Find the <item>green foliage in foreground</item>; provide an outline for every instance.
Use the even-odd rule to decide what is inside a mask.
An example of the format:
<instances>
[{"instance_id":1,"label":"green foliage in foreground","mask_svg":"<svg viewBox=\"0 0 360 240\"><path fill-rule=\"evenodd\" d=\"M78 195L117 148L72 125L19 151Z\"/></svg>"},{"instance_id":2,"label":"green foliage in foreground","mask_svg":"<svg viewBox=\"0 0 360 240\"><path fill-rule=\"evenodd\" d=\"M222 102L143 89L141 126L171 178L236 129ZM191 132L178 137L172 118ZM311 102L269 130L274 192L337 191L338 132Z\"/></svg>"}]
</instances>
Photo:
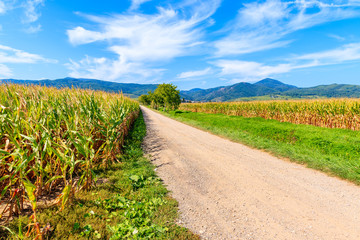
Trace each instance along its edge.
<instances>
[{"instance_id":1,"label":"green foliage in foreground","mask_svg":"<svg viewBox=\"0 0 360 240\"><path fill-rule=\"evenodd\" d=\"M99 178L105 182L90 191L82 191L77 193L73 202L61 212L57 212L57 208L47 209L39 209L38 220L41 226L47 225L49 230L47 237L51 239L200 239L187 230L175 224L177 216L177 202L168 196L168 192L154 172L154 167L147 158L143 157L143 152L141 148L141 144L146 132L146 128L142 115L140 115L124 146L124 152L121 158L121 164L113 165L110 170L100 169L96 170ZM8 230L0 229L0 237L11 231L17 236L7 236L0 239L22 239L26 232L29 221L27 217L21 217L12 222Z\"/></svg>"},{"instance_id":2,"label":"green foliage in foreground","mask_svg":"<svg viewBox=\"0 0 360 240\"><path fill-rule=\"evenodd\" d=\"M321 170L326 172L354 182L360 185L360 132L356 131L341 129L331 129L306 125L298 125L290 123L284 123L274 120L267 120L260 118L246 118L238 116L228 116L221 114L213 114L197 113L178 111L174 111L167 115L181 121L208 131L228 138L234 141L240 142L256 148L268 150L278 156L289 158L290 160L305 164L309 167Z\"/></svg>"}]
</instances>

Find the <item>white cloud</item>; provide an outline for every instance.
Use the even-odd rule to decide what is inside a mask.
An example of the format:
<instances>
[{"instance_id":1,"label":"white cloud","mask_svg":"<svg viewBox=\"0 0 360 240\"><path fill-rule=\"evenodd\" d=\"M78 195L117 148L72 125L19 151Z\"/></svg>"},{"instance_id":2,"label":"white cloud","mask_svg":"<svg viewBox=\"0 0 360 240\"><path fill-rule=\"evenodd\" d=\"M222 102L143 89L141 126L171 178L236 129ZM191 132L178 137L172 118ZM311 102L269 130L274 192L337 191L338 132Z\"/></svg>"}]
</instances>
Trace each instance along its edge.
<instances>
[{"instance_id":1,"label":"white cloud","mask_svg":"<svg viewBox=\"0 0 360 240\"><path fill-rule=\"evenodd\" d=\"M88 57L78 62L72 61L68 66L71 71L71 74L81 76L82 73L86 73L87 78L91 75L104 79L113 80L119 79L124 76L138 72L144 77L149 77L159 72L158 65L162 63L173 59L177 57L194 54L192 50L198 47L202 44L203 31L204 27L202 24L211 16L219 6L221 0L201 1L193 1L193 5L188 2L177 9L171 8L158 8L158 13L153 15L139 14L125 14L106 17L87 16L87 18L95 23L97 30L90 29L86 29L80 26L74 28L67 31L70 42L75 45L87 44L99 41L103 41L109 44L108 50L118 55L115 59L108 59L103 63L94 63L96 59ZM188 12L197 13L187 17ZM151 70L154 66L155 70Z\"/></svg>"},{"instance_id":2,"label":"white cloud","mask_svg":"<svg viewBox=\"0 0 360 240\"><path fill-rule=\"evenodd\" d=\"M12 76L12 72L6 65L2 64L0 64L0 77L6 77L4 78L10 77Z\"/></svg>"},{"instance_id":3,"label":"white cloud","mask_svg":"<svg viewBox=\"0 0 360 240\"><path fill-rule=\"evenodd\" d=\"M286 46L292 40L283 40L284 37L293 32L318 25L323 23L345 19L360 16L360 12L353 9L360 6L359 1L329 1L329 4L325 1L307 0L297 0L288 2L277 0L267 0L261 3L256 2L245 4L243 8L239 10L237 18L227 27L228 35L215 42L215 48L217 49L216 56L235 55L249 53Z\"/></svg>"},{"instance_id":4,"label":"white cloud","mask_svg":"<svg viewBox=\"0 0 360 240\"><path fill-rule=\"evenodd\" d=\"M346 39L347 38L334 34L328 34L328 37L335 39L339 41L345 41Z\"/></svg>"},{"instance_id":5,"label":"white cloud","mask_svg":"<svg viewBox=\"0 0 360 240\"><path fill-rule=\"evenodd\" d=\"M150 1L152 0L132 0L132 2L129 10L135 10L139 8L142 4L146 2Z\"/></svg>"},{"instance_id":6,"label":"white cloud","mask_svg":"<svg viewBox=\"0 0 360 240\"><path fill-rule=\"evenodd\" d=\"M12 10L16 7L17 3L17 0L0 0L0 14L5 14L11 10Z\"/></svg>"},{"instance_id":7,"label":"white cloud","mask_svg":"<svg viewBox=\"0 0 360 240\"><path fill-rule=\"evenodd\" d=\"M39 24L35 26L32 26L32 25L28 27L25 31L28 33L36 33L42 30L42 26Z\"/></svg>"},{"instance_id":8,"label":"white cloud","mask_svg":"<svg viewBox=\"0 0 360 240\"><path fill-rule=\"evenodd\" d=\"M35 54L30 53L20 50L9 47L8 46L0 45L0 63L27 63L48 62L52 62L52 63L56 62L56 61L44 58L42 56Z\"/></svg>"},{"instance_id":9,"label":"white cloud","mask_svg":"<svg viewBox=\"0 0 360 240\"><path fill-rule=\"evenodd\" d=\"M4 64L33 64L41 62L52 63L56 63L57 61L55 60L47 59L39 55L30 53L20 50L9 47L8 46L0 45L0 76L3 76L8 77L12 75L12 73L9 67Z\"/></svg>"},{"instance_id":10,"label":"white cloud","mask_svg":"<svg viewBox=\"0 0 360 240\"><path fill-rule=\"evenodd\" d=\"M39 9L45 5L45 0L0 0L0 14L5 14L12 11L12 10L19 9L23 12L23 16L21 20L21 21L24 25L25 29L25 32L30 33L35 33L39 31L41 31L41 26L40 24L34 25L33 24L38 21L39 17L40 19L41 14Z\"/></svg>"},{"instance_id":11,"label":"white cloud","mask_svg":"<svg viewBox=\"0 0 360 240\"><path fill-rule=\"evenodd\" d=\"M5 3L2 1L0 1L0 14L4 14L6 11Z\"/></svg>"},{"instance_id":12,"label":"white cloud","mask_svg":"<svg viewBox=\"0 0 360 240\"><path fill-rule=\"evenodd\" d=\"M277 74L289 72L291 69L291 64L281 64L273 66L264 65L260 63L248 61L230 60L220 60L213 63L218 67L221 68L221 75L235 75L243 79L250 80L268 77Z\"/></svg>"},{"instance_id":13,"label":"white cloud","mask_svg":"<svg viewBox=\"0 0 360 240\"><path fill-rule=\"evenodd\" d=\"M37 22L41 15L40 11L39 10L40 7L44 6L45 2L45 0L27 0L23 3L22 7L24 8L24 13L25 17L23 20L23 22L26 26L25 32L30 33L36 33L42 30L42 26L40 24L36 24L36 26L32 25L36 22Z\"/></svg>"},{"instance_id":14,"label":"white cloud","mask_svg":"<svg viewBox=\"0 0 360 240\"><path fill-rule=\"evenodd\" d=\"M119 76L123 77L122 82L132 82L136 81L140 78L144 79L145 78L156 75L160 76L164 70L160 69L146 68L143 64L139 63L135 63L127 62L120 58L116 60L110 60L104 57L100 58L94 58L87 56L78 62L72 60L66 65L72 73L68 74L72 77L81 78L92 78L106 80L115 80L119 79Z\"/></svg>"},{"instance_id":15,"label":"white cloud","mask_svg":"<svg viewBox=\"0 0 360 240\"><path fill-rule=\"evenodd\" d=\"M229 60L222 60L214 61L212 64L220 68L221 70L220 76L235 76L243 81L249 81L256 80L260 78L272 77L279 74L290 72L294 70L299 69L345 63L351 61L360 61L360 43L354 43L352 44L348 44L338 48L325 51L308 54L306 54L289 59L286 62L275 65L268 65L261 63L249 61Z\"/></svg>"},{"instance_id":16,"label":"white cloud","mask_svg":"<svg viewBox=\"0 0 360 240\"><path fill-rule=\"evenodd\" d=\"M74 45L78 45L90 43L101 40L103 40L106 38L105 37L102 33L98 32L92 31L87 30L82 27L76 27L76 28L69 30L67 30L67 34L69 38L70 43L71 43Z\"/></svg>"},{"instance_id":17,"label":"white cloud","mask_svg":"<svg viewBox=\"0 0 360 240\"><path fill-rule=\"evenodd\" d=\"M183 79L197 77L204 76L210 74L212 70L209 66L208 68L201 70L197 71L193 71L183 72L177 76L179 77L177 78Z\"/></svg>"},{"instance_id":18,"label":"white cloud","mask_svg":"<svg viewBox=\"0 0 360 240\"><path fill-rule=\"evenodd\" d=\"M353 43L351 44L347 44L339 48L331 50L314 53L308 54L303 55L295 58L297 60L309 61L314 62L319 64L317 65L324 65L337 64L342 63L348 61L360 60L360 43Z\"/></svg>"},{"instance_id":19,"label":"white cloud","mask_svg":"<svg viewBox=\"0 0 360 240\"><path fill-rule=\"evenodd\" d=\"M67 31L70 42L75 45L85 44L103 40L116 41L121 42L118 44L109 45L109 49L129 61L148 61L167 60L180 55L186 51L192 43L201 37L201 33L195 27L199 20L195 19L181 19L176 11L172 9L161 9L158 15L118 15L111 18L100 18L94 19L97 23L101 25L102 31L95 31L87 30L82 27L77 27Z\"/></svg>"},{"instance_id":20,"label":"white cloud","mask_svg":"<svg viewBox=\"0 0 360 240\"><path fill-rule=\"evenodd\" d=\"M25 9L24 15L25 13L25 20L23 20L27 23L33 23L37 21L41 15L40 11L39 13L39 8L44 5L45 1L46 0L26 0L23 5L24 11Z\"/></svg>"}]
</instances>

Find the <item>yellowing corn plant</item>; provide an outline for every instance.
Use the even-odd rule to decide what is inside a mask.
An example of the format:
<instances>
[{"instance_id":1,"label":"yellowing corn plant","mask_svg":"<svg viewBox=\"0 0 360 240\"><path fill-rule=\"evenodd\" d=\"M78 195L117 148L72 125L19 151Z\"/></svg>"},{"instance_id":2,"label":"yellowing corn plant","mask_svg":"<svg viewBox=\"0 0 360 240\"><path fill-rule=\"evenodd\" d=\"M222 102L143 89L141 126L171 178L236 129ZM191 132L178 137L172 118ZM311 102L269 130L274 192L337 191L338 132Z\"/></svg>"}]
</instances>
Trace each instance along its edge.
<instances>
[{"instance_id":1,"label":"yellowing corn plant","mask_svg":"<svg viewBox=\"0 0 360 240\"><path fill-rule=\"evenodd\" d=\"M0 85L0 201L0 217L2 221L9 219L14 215L20 215L24 209L24 204L30 203L32 209L33 231L37 231L37 235L41 238L41 230L36 219L36 211L39 199L43 196L51 194L57 194L56 202L62 210L76 189L88 189L94 184L94 175L93 168L100 165L106 165L116 160L130 126L139 114L139 104L120 94L114 94L88 90L47 88L38 86Z\"/></svg>"},{"instance_id":2,"label":"yellowing corn plant","mask_svg":"<svg viewBox=\"0 0 360 240\"><path fill-rule=\"evenodd\" d=\"M235 102L231 103L193 103L181 104L180 110L208 113L219 113L229 115L248 117L259 117L267 119L273 119L285 122L289 122L297 124L305 124L331 128L340 128L356 130L360 130L360 99L329 99L325 100L306 100L274 101Z\"/></svg>"}]
</instances>

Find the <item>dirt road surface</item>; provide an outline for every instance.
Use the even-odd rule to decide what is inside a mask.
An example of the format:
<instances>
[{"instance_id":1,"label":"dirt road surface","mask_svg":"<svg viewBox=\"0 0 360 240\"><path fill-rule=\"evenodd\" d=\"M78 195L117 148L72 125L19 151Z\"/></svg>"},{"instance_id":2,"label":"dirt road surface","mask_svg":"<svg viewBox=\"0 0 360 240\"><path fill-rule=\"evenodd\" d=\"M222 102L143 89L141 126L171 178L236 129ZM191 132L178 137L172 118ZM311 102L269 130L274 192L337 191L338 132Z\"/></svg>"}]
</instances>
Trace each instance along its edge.
<instances>
[{"instance_id":1,"label":"dirt road surface","mask_svg":"<svg viewBox=\"0 0 360 240\"><path fill-rule=\"evenodd\" d=\"M360 239L360 187L355 185L293 163L282 160L261 151L252 149L243 145L229 141L165 117L146 108L142 108L147 126L147 135L144 145L145 151L150 155L153 162L157 167L157 173L164 181L174 198L178 200L181 214L179 223L197 233L204 239L312 239L339 239L343 240Z\"/></svg>"}]
</instances>

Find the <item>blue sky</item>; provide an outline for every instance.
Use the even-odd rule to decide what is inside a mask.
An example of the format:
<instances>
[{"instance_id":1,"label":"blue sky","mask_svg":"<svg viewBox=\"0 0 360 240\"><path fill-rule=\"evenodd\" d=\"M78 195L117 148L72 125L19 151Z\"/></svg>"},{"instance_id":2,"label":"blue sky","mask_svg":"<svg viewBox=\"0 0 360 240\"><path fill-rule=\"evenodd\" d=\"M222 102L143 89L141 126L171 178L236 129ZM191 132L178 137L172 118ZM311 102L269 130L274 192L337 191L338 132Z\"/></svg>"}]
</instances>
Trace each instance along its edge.
<instances>
[{"instance_id":1,"label":"blue sky","mask_svg":"<svg viewBox=\"0 0 360 240\"><path fill-rule=\"evenodd\" d=\"M54 79L68 76L82 78L93 78L117 82L154 83L175 83L180 89L207 88L242 82L254 82L270 76L285 83L303 87L335 83L360 84L360 0L338 0L332 1L304 0L284 1L276 0L254 1L222 0L106 0L99 1L79 0L70 1L58 0L0 0L0 78L35 79Z\"/></svg>"}]
</instances>

